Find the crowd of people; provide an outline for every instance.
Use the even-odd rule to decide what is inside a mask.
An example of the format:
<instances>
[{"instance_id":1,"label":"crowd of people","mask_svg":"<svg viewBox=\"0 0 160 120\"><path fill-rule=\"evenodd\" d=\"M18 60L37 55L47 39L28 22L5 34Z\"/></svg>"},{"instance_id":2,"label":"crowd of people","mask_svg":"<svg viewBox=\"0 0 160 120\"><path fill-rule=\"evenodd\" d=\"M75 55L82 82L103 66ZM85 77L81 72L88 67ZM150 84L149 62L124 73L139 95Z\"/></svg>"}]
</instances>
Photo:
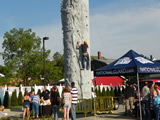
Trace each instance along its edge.
<instances>
[{"instance_id":1,"label":"crowd of people","mask_svg":"<svg viewBox=\"0 0 160 120\"><path fill-rule=\"evenodd\" d=\"M69 120L69 113L71 108L71 118L72 120L76 120L76 113L75 108L77 103L78 95L78 91L76 87L74 82L72 82L71 84L71 88L70 90L69 86L65 86L64 91L64 92L60 98L59 94L58 89L56 85L54 85L50 91L48 90L44 87L40 96L33 91L30 93L26 93L24 94L23 103L24 112L23 113L23 120L25 120L26 115L27 115L27 119L31 118L30 117L30 113L32 110L32 117L34 118L38 118L40 113L40 109L39 111L40 106L44 106L47 105L51 106L51 110L52 116L55 120L58 120L58 115L60 104L60 102L63 103L64 115L64 120Z\"/></svg>"},{"instance_id":2,"label":"crowd of people","mask_svg":"<svg viewBox=\"0 0 160 120\"><path fill-rule=\"evenodd\" d=\"M148 86L148 82L145 82L145 83L141 90L140 91L140 96L142 112L142 119L145 120L152 120L153 116L155 120L159 120L160 118L160 91L158 89L158 85L154 84L153 83L151 87ZM126 115L130 114L129 115L133 114L133 110L135 106L134 106L136 94L136 87L135 87L129 83L128 84L126 87L125 92L125 113ZM138 98L137 99L137 104L138 102ZM153 110L154 112L151 111ZM138 95L136 96L138 97ZM136 103L135 105L137 105ZM151 109L152 108L154 109Z\"/></svg>"}]
</instances>

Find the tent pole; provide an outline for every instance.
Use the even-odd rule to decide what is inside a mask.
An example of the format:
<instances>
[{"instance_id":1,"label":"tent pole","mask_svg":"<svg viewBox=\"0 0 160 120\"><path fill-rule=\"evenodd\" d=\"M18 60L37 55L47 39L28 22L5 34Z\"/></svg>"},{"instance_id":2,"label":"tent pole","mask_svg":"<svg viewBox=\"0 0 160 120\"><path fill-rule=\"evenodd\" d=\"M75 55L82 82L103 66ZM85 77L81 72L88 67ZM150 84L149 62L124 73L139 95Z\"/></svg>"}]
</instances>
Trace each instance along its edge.
<instances>
[{"instance_id":1,"label":"tent pole","mask_svg":"<svg viewBox=\"0 0 160 120\"><path fill-rule=\"evenodd\" d=\"M140 97L140 93L139 80L139 74L137 72L137 77L138 89L138 96L139 102L139 106L140 112L139 110L140 114L140 120L142 120L142 115L141 104Z\"/></svg>"},{"instance_id":2,"label":"tent pole","mask_svg":"<svg viewBox=\"0 0 160 120\"><path fill-rule=\"evenodd\" d=\"M93 86L94 90L93 88L94 92L94 112L95 120L96 120L96 102L95 95L95 91L96 81L94 77L94 88Z\"/></svg>"}]
</instances>

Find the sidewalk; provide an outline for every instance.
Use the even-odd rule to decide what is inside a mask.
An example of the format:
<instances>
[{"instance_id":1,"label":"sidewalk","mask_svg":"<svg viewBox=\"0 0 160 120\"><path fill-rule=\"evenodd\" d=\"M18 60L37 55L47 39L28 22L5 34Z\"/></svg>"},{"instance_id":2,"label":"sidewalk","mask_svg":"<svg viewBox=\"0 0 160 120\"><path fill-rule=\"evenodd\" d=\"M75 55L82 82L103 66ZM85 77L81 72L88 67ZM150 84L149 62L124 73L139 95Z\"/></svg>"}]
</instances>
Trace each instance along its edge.
<instances>
[{"instance_id":1,"label":"sidewalk","mask_svg":"<svg viewBox=\"0 0 160 120\"><path fill-rule=\"evenodd\" d=\"M135 120L137 119L133 116L125 116L124 113L124 107L121 105L120 105L118 110L113 110L113 112L112 110L113 114L109 114L106 112L97 113L97 114L96 118L94 115L93 117L93 113L88 113L86 118L85 116L84 118L84 114L77 114L77 120L106 120L104 119L109 120L116 120L114 119L121 120ZM6 112L8 113L8 117L9 116L12 118L22 118L23 111L21 110L17 111L10 111ZM63 116L63 114L60 114L59 116L59 120L62 120Z\"/></svg>"}]
</instances>

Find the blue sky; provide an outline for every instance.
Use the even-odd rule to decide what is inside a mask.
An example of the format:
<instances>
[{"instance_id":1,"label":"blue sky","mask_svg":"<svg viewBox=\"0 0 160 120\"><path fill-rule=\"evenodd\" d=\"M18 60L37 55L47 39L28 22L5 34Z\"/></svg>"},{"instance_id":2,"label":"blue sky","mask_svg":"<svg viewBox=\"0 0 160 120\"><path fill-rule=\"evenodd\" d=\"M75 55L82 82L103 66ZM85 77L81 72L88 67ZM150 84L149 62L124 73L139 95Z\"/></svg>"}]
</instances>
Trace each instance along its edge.
<instances>
[{"instance_id":1,"label":"blue sky","mask_svg":"<svg viewBox=\"0 0 160 120\"><path fill-rule=\"evenodd\" d=\"M153 58L160 59L159 48L160 42L159 38L160 38L160 0L89 0L90 4L90 41L91 55L97 55L97 51L101 51L103 56L107 58L112 58L116 59L131 49L137 52L146 56L154 55ZM62 32L60 6L61 0L24 0L26 1L18 0L1 0L0 3L0 51L3 52L2 48L3 36L5 32L9 31L14 27L18 29L22 28L26 29L31 28L36 35L41 37L48 36L50 39L46 43L46 48L51 50L52 53L50 57L52 57L52 54L58 51L58 52L63 53L63 37ZM0 56L0 64L3 65L3 61Z\"/></svg>"}]
</instances>

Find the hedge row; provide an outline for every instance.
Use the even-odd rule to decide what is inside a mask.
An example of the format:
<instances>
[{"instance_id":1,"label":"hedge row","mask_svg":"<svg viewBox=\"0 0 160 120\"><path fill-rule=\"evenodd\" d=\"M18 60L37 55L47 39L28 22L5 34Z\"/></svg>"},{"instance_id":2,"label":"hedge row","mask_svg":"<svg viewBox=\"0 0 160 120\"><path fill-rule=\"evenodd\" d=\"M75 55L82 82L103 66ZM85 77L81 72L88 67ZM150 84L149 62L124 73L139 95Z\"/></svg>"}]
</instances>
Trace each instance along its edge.
<instances>
[{"instance_id":1,"label":"hedge row","mask_svg":"<svg viewBox=\"0 0 160 120\"><path fill-rule=\"evenodd\" d=\"M8 89L5 93L3 102L3 106L6 108L10 106L22 106L23 104L22 100L23 98L22 92L21 91L19 87L19 91L20 91L17 98L17 91L15 90L13 91L11 97L11 101L9 96ZM39 89L38 92L39 96L41 92ZM1 98L0 100L0 105L2 105ZM24 91L28 93L27 89L24 89L26 90ZM33 89L31 88L31 90L35 90Z\"/></svg>"},{"instance_id":2,"label":"hedge row","mask_svg":"<svg viewBox=\"0 0 160 120\"><path fill-rule=\"evenodd\" d=\"M102 91L100 90L100 86L97 88L95 88L95 92L97 96L114 96L112 97L117 96L119 96L123 94L124 94L124 88L123 86L121 91L120 87L117 88L116 86L114 90L112 87L109 89L108 86L106 90L103 86ZM92 91L93 93L93 89L92 87Z\"/></svg>"}]
</instances>

